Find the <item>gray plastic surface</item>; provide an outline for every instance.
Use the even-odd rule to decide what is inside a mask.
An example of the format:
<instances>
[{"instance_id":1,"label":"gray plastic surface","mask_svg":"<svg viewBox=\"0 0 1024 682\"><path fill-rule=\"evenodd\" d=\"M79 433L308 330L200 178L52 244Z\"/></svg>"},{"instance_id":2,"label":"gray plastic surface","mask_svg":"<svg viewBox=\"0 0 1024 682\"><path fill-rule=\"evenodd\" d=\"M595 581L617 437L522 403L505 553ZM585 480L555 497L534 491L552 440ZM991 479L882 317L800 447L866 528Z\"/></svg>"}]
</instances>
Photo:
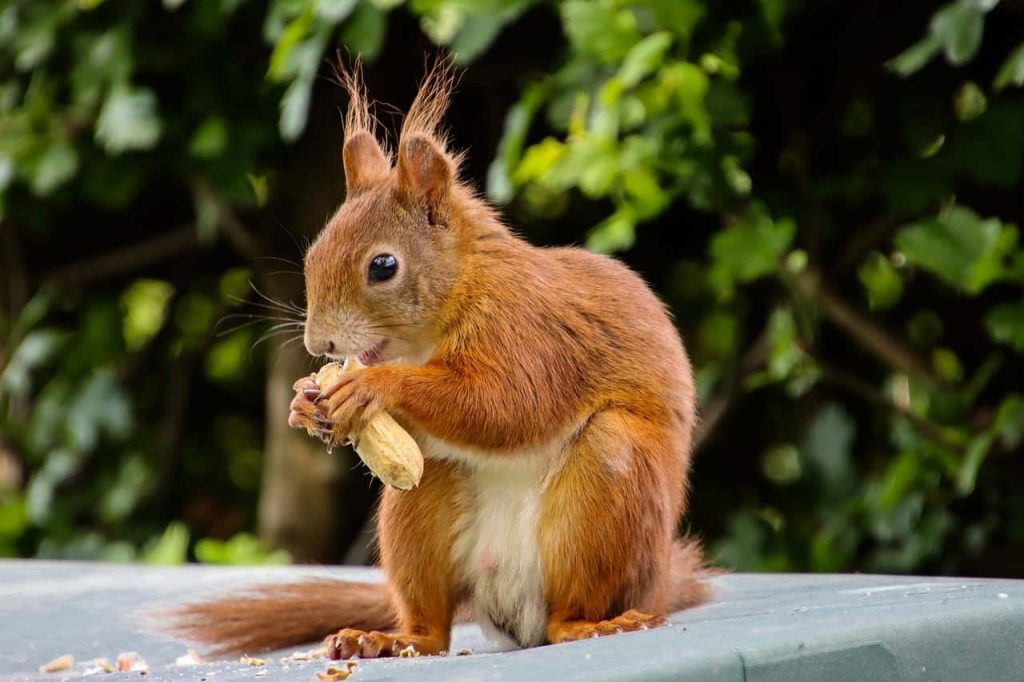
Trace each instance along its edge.
<instances>
[{"instance_id":1,"label":"gray plastic surface","mask_svg":"<svg viewBox=\"0 0 1024 682\"><path fill-rule=\"evenodd\" d=\"M715 596L709 604L673 615L668 628L500 654L473 625L457 626L451 650L473 649L474 655L361 661L350 681L441 679L445 680L709 680L735 682L1024 680L1024 581L851 575L772 575L738 574L714 578ZM147 680L310 680L327 665L323 660L281 665L282 652L260 656L274 661L260 669L231 661L179 668L173 664L189 645L152 632L144 623L154 604L197 598L255 582L291 580L323 575L365 580L380 578L374 570L310 568L250 569L192 566L168 568L68 562L0 561L0 680L80 678L93 658L115 659L120 652L139 651L151 668ZM65 653L74 654L77 664L67 672L40 676L37 667ZM139 679L139 673L123 673L87 679Z\"/></svg>"}]
</instances>

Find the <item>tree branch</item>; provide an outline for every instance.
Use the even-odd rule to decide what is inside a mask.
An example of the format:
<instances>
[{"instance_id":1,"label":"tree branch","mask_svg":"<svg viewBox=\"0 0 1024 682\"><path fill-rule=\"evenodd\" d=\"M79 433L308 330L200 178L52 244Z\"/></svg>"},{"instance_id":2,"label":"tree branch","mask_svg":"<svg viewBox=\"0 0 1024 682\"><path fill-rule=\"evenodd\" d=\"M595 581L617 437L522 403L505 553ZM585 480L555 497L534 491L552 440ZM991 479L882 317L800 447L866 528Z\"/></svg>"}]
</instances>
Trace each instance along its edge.
<instances>
[{"instance_id":1,"label":"tree branch","mask_svg":"<svg viewBox=\"0 0 1024 682\"><path fill-rule=\"evenodd\" d=\"M229 204L205 180L196 178L192 182L192 187L199 200L207 202L215 209L218 223L224 236L236 251L245 259L249 261L254 261L260 256L265 254L269 251L263 245L238 218Z\"/></svg>"},{"instance_id":2,"label":"tree branch","mask_svg":"<svg viewBox=\"0 0 1024 682\"><path fill-rule=\"evenodd\" d=\"M825 314L829 320L849 334L866 350L897 371L923 378L933 382L937 381L929 365L919 357L899 339L887 331L875 321L862 313L831 289L822 281L819 273L811 268L796 277L795 282L796 293L803 298L820 303Z\"/></svg>"},{"instance_id":3,"label":"tree branch","mask_svg":"<svg viewBox=\"0 0 1024 682\"><path fill-rule=\"evenodd\" d=\"M195 228L187 225L162 234L147 240L61 267L44 274L40 279L40 284L49 284L64 288L68 288L114 277L137 270L196 248L199 244Z\"/></svg>"},{"instance_id":4,"label":"tree branch","mask_svg":"<svg viewBox=\"0 0 1024 682\"><path fill-rule=\"evenodd\" d=\"M889 238L893 231L908 220L901 216L885 214L878 217L856 230L835 264L829 269L834 278L852 271L860 262L867 253L881 243Z\"/></svg>"},{"instance_id":5,"label":"tree branch","mask_svg":"<svg viewBox=\"0 0 1024 682\"><path fill-rule=\"evenodd\" d=\"M859 377L851 373L822 365L823 376L825 380L844 388L870 402L885 408L910 422L916 429L931 439L945 446L958 451L962 449L963 443L951 435L947 429L919 415L887 398L873 386Z\"/></svg>"},{"instance_id":6,"label":"tree branch","mask_svg":"<svg viewBox=\"0 0 1024 682\"><path fill-rule=\"evenodd\" d=\"M3 238L3 266L7 274L6 291L6 303L12 324L30 297L29 290L28 277L23 262L20 242L15 227L7 220L0 220L0 228Z\"/></svg>"},{"instance_id":7,"label":"tree branch","mask_svg":"<svg viewBox=\"0 0 1024 682\"><path fill-rule=\"evenodd\" d=\"M701 411L701 419L697 426L696 432L694 436L694 450L698 449L713 433L722 419L735 402L738 388L746 377L764 363L769 351L770 341L767 330L763 330L752 343L739 361L735 378L726 385L715 391Z\"/></svg>"}]
</instances>

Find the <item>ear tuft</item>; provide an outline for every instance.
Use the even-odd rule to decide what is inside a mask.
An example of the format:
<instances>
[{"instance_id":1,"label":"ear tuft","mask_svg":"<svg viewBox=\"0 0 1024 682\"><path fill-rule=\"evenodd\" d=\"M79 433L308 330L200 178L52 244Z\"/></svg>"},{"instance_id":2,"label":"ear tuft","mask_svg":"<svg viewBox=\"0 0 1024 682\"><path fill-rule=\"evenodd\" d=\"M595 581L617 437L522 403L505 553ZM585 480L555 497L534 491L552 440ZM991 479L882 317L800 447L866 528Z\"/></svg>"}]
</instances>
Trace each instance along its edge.
<instances>
[{"instance_id":1,"label":"ear tuft","mask_svg":"<svg viewBox=\"0 0 1024 682\"><path fill-rule=\"evenodd\" d=\"M424 199L433 204L446 196L452 182L454 173L452 163L435 142L425 135L416 134L401 141L398 158L399 186L403 194L411 200Z\"/></svg>"},{"instance_id":2,"label":"ear tuft","mask_svg":"<svg viewBox=\"0 0 1024 682\"><path fill-rule=\"evenodd\" d=\"M343 150L343 158L347 192L352 195L387 177L391 165L376 139L370 132L360 130L347 138Z\"/></svg>"}]
</instances>

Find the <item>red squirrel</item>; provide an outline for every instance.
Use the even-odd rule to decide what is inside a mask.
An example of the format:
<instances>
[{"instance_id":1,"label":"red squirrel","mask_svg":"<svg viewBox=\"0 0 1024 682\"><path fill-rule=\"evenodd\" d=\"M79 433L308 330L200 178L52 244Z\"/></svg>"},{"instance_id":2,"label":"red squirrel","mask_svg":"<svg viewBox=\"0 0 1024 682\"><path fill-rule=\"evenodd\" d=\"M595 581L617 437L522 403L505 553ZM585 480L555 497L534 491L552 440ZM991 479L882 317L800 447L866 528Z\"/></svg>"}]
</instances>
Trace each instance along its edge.
<instances>
[{"instance_id":1,"label":"red squirrel","mask_svg":"<svg viewBox=\"0 0 1024 682\"><path fill-rule=\"evenodd\" d=\"M386 584L326 580L286 585L265 585L246 593L183 607L175 621L175 631L225 653L280 648L323 638L331 658L394 656L407 649L425 655L446 653L454 620L472 618L495 640L521 648L664 626L668 612L699 603L708 596L699 546L693 539L677 539L677 523L684 509L696 412L693 373L680 338L664 306L638 275L616 260L578 248L537 248L513 233L458 175L460 157L451 153L439 127L454 85L451 69L443 64L430 70L402 124L395 162L378 140L359 68L341 75L351 100L345 120L343 159L348 196L304 256L307 309L304 342L309 354L336 359L354 355L369 367L347 374L322 395L311 380L298 382L290 424L305 427L312 409L317 429L347 434L384 409L414 436L425 457L425 469L419 486L409 491L385 488L378 511L379 558Z\"/></svg>"}]
</instances>

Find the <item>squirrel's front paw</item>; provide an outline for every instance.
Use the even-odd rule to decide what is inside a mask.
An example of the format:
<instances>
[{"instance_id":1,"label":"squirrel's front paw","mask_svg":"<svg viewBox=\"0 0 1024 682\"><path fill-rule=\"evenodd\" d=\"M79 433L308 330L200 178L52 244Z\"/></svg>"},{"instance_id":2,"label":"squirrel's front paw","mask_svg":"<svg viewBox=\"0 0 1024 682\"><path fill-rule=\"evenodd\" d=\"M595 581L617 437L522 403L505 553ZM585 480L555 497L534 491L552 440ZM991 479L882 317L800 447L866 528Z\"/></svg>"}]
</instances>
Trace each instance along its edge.
<instances>
[{"instance_id":1,"label":"squirrel's front paw","mask_svg":"<svg viewBox=\"0 0 1024 682\"><path fill-rule=\"evenodd\" d=\"M326 389L314 400L316 411L313 417L314 425L319 427L323 422L316 419L327 420L333 433L339 441L348 438L356 440L373 417L386 407L379 368L366 368L343 373L334 384Z\"/></svg>"},{"instance_id":2,"label":"squirrel's front paw","mask_svg":"<svg viewBox=\"0 0 1024 682\"><path fill-rule=\"evenodd\" d=\"M305 429L309 435L330 443L332 435L331 423L317 409L315 401L322 393L316 382L316 375L312 374L296 381L293 387L295 395L291 402L288 422L291 427Z\"/></svg>"}]
</instances>

